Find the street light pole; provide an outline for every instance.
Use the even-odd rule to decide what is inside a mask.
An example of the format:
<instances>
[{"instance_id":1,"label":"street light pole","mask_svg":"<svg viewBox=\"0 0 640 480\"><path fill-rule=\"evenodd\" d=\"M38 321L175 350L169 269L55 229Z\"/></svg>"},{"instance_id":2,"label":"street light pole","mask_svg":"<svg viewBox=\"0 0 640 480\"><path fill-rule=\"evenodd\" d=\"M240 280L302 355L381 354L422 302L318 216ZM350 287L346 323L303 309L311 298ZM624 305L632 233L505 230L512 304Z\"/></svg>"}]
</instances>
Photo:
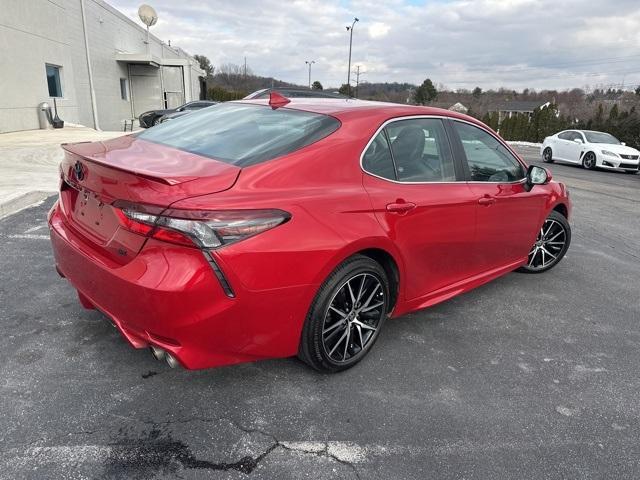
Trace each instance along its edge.
<instances>
[{"instance_id":1,"label":"street light pole","mask_svg":"<svg viewBox=\"0 0 640 480\"><path fill-rule=\"evenodd\" d=\"M305 65L306 63L308 66L308 81L309 89L311 89L311 65L315 63L314 59L310 61L305 61Z\"/></svg>"},{"instance_id":2,"label":"street light pole","mask_svg":"<svg viewBox=\"0 0 640 480\"><path fill-rule=\"evenodd\" d=\"M350 76L351 70L350 66L351 66L352 43L353 34L353 30L356 22L360 20L356 17L355 16L351 26L347 26L346 28L350 33L349 55L348 66L347 90L349 96L351 96Z\"/></svg>"}]
</instances>

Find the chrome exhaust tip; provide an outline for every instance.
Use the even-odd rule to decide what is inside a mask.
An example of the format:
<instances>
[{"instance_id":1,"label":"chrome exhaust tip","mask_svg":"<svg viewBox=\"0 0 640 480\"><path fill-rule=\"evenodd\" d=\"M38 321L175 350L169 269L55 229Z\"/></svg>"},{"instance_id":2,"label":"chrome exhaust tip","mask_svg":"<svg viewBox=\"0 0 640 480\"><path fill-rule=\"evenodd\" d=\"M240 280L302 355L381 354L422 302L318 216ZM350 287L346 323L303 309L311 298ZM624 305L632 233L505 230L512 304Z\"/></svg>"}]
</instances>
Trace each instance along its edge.
<instances>
[{"instance_id":1,"label":"chrome exhaust tip","mask_svg":"<svg viewBox=\"0 0 640 480\"><path fill-rule=\"evenodd\" d=\"M172 355L169 353L165 352L165 357L166 361L170 368L175 368L179 366L180 365L176 358Z\"/></svg>"},{"instance_id":2,"label":"chrome exhaust tip","mask_svg":"<svg viewBox=\"0 0 640 480\"><path fill-rule=\"evenodd\" d=\"M156 360L164 360L167 354L164 350L158 347L152 345L150 348L151 352L153 356Z\"/></svg>"}]
</instances>

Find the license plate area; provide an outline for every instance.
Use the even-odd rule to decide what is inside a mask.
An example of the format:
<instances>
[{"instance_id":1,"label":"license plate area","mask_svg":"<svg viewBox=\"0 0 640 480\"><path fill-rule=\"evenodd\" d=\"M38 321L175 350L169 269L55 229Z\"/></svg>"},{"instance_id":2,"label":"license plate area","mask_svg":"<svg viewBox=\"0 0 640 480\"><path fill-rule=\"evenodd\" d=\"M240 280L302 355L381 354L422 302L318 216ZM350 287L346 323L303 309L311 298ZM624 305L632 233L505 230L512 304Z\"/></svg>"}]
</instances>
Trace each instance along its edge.
<instances>
[{"instance_id":1,"label":"license plate area","mask_svg":"<svg viewBox=\"0 0 640 480\"><path fill-rule=\"evenodd\" d=\"M105 203L100 196L96 193L84 188L76 189L72 187L70 194L70 201L68 204L70 208L71 216L74 226L93 241L102 245L106 245L116 232L119 226L118 220L111 206Z\"/></svg>"}]
</instances>

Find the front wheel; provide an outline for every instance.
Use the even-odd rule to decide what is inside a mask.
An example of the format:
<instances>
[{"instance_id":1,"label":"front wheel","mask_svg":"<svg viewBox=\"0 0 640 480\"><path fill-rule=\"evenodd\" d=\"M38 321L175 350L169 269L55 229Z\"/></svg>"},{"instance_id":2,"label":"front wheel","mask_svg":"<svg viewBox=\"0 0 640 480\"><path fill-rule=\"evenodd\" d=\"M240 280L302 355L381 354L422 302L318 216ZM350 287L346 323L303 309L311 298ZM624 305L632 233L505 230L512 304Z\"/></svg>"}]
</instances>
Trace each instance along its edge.
<instances>
[{"instance_id":1,"label":"front wheel","mask_svg":"<svg viewBox=\"0 0 640 480\"><path fill-rule=\"evenodd\" d=\"M536 241L530 251L527 264L517 270L526 273L540 273L549 270L559 263L566 253L569 247L571 240L571 229L567 220L563 215L556 211L552 211L545 221L538 234Z\"/></svg>"},{"instance_id":2,"label":"front wheel","mask_svg":"<svg viewBox=\"0 0 640 480\"><path fill-rule=\"evenodd\" d=\"M543 161L546 163L553 163L553 159L552 150L550 147L546 147L543 151Z\"/></svg>"},{"instance_id":3,"label":"front wheel","mask_svg":"<svg viewBox=\"0 0 640 480\"><path fill-rule=\"evenodd\" d=\"M596 157L594 153L592 152L588 152L584 155L582 164L585 169L592 170L596 167Z\"/></svg>"},{"instance_id":4,"label":"front wheel","mask_svg":"<svg viewBox=\"0 0 640 480\"><path fill-rule=\"evenodd\" d=\"M319 289L309 311L304 325L299 348L299 357L313 368L326 372L337 372L351 367L361 360L373 346L389 310L389 283L384 270L377 262L366 256L355 255L338 266Z\"/></svg>"}]
</instances>

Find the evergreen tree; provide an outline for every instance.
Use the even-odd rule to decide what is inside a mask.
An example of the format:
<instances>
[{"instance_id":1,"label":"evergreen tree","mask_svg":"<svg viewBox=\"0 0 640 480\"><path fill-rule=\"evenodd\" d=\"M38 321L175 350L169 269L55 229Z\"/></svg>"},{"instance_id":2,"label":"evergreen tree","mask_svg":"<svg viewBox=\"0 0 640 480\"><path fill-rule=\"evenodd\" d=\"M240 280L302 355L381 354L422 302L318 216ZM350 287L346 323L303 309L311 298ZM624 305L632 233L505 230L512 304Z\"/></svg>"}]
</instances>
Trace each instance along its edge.
<instances>
[{"instance_id":1,"label":"evergreen tree","mask_svg":"<svg viewBox=\"0 0 640 480\"><path fill-rule=\"evenodd\" d=\"M200 68L204 71L206 76L212 76L214 71L214 67L212 65L210 60L206 56L202 55L199 55L195 54L193 58L199 63Z\"/></svg>"},{"instance_id":2,"label":"evergreen tree","mask_svg":"<svg viewBox=\"0 0 640 480\"><path fill-rule=\"evenodd\" d=\"M483 122L491 128L496 131L498 130L499 126L499 115L497 111L492 111L494 112L487 112L483 118Z\"/></svg>"},{"instance_id":3,"label":"evergreen tree","mask_svg":"<svg viewBox=\"0 0 640 480\"><path fill-rule=\"evenodd\" d=\"M594 128L600 128L603 126L604 120L604 109L602 104L599 104L595 115L593 119L593 124Z\"/></svg>"},{"instance_id":4,"label":"evergreen tree","mask_svg":"<svg viewBox=\"0 0 640 480\"><path fill-rule=\"evenodd\" d=\"M414 93L414 101L416 104L423 105L435 99L438 93L436 89L431 80L427 78L419 87L417 87Z\"/></svg>"}]
</instances>

